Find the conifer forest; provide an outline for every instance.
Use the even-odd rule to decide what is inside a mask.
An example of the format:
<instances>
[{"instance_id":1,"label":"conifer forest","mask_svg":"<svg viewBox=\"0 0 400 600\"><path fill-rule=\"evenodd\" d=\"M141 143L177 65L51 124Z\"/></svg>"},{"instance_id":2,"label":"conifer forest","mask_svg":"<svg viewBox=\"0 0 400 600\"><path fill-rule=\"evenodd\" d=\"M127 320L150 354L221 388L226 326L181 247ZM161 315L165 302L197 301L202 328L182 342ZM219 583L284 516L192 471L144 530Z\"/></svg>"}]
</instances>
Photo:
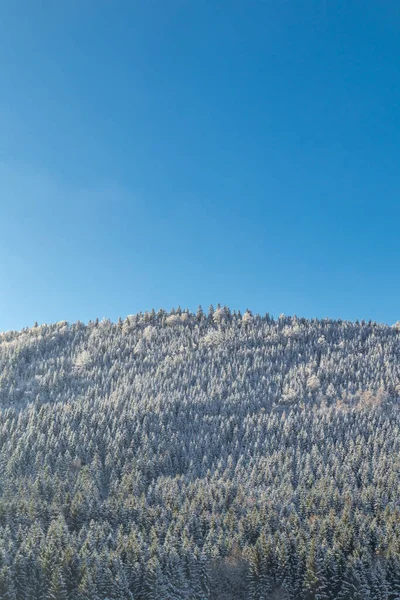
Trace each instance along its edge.
<instances>
[{"instance_id":1,"label":"conifer forest","mask_svg":"<svg viewBox=\"0 0 400 600\"><path fill-rule=\"evenodd\" d=\"M0 600L400 600L400 325L263 315L234 311L220 305L193 313L180 309L136 314L114 323L109 320L41 325L0 334Z\"/></svg>"}]
</instances>

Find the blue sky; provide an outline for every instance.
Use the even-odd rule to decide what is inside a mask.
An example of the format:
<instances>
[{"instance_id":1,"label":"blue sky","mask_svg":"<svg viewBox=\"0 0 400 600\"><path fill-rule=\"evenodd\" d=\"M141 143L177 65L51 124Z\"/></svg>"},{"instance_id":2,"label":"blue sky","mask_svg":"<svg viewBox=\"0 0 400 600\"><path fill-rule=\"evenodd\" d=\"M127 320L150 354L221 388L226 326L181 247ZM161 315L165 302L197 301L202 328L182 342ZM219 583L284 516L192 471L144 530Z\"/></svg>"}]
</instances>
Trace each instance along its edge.
<instances>
[{"instance_id":1,"label":"blue sky","mask_svg":"<svg viewBox=\"0 0 400 600\"><path fill-rule=\"evenodd\" d=\"M393 0L382 3L370 0L341 2L288 0L198 1L67 1L34 3L27 0L0 4L0 330L16 329L39 322L123 316L141 310L216 304L274 314L369 319L390 323L400 319L400 4Z\"/></svg>"}]
</instances>

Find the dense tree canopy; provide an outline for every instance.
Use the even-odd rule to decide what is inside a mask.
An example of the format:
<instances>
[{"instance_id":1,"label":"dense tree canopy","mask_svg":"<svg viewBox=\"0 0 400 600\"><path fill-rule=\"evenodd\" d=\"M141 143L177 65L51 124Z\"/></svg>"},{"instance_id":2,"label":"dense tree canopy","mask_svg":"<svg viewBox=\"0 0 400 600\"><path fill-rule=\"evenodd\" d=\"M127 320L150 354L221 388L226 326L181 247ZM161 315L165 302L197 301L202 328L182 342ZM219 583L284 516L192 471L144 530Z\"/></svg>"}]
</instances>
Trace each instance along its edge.
<instances>
[{"instance_id":1,"label":"dense tree canopy","mask_svg":"<svg viewBox=\"0 0 400 600\"><path fill-rule=\"evenodd\" d=\"M11 600L198 600L231 598L303 600L400 600L400 328L371 323L260 316L247 311L242 315L220 306L192 314L181 309L132 315L124 320L69 324L65 322L0 334L0 598Z\"/></svg>"}]
</instances>

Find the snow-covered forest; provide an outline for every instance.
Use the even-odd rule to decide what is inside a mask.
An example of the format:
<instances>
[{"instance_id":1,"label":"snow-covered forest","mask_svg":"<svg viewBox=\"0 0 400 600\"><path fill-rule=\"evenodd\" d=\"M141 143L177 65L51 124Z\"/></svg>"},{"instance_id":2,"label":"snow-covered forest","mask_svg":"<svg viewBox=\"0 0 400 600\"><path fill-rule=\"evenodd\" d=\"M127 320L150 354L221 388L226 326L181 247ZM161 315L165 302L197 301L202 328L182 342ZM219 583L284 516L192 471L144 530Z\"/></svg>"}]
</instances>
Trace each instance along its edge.
<instances>
[{"instance_id":1,"label":"snow-covered forest","mask_svg":"<svg viewBox=\"0 0 400 600\"><path fill-rule=\"evenodd\" d=\"M178 309L133 315L114 323L107 320L72 324L64 322L0 334L0 598L6 600L202 600L210 599L289 600L400 600L400 327L373 323L262 316L211 307L195 314Z\"/></svg>"}]
</instances>

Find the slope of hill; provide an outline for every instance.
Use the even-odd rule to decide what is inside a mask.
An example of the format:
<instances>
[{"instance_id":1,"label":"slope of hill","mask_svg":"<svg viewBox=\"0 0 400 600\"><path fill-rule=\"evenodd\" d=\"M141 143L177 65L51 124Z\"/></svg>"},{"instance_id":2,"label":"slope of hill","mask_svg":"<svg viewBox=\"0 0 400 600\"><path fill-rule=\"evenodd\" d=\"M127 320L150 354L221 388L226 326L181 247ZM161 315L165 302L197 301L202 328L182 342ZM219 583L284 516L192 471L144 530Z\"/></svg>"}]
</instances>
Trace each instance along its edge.
<instances>
[{"instance_id":1,"label":"slope of hill","mask_svg":"<svg viewBox=\"0 0 400 600\"><path fill-rule=\"evenodd\" d=\"M400 600L400 328L368 323L261 316L210 307L208 314L177 311L139 314L114 324L109 321L46 325L0 335L0 598L14 599L122 600L235 598L262 599Z\"/></svg>"}]
</instances>

